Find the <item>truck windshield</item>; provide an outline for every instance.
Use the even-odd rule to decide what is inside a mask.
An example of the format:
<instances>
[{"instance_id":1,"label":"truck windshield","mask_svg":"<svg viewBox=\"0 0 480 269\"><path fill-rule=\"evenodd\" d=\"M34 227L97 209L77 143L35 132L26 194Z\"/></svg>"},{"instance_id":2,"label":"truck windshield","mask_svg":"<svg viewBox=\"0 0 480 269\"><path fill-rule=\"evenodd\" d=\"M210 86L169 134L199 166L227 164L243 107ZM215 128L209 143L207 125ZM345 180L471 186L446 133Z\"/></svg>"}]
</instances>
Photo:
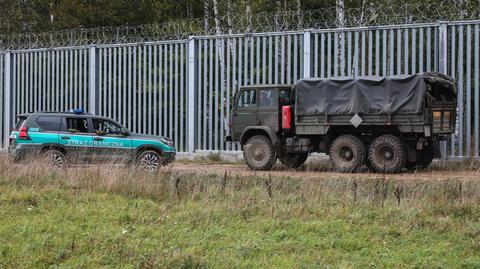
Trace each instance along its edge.
<instances>
[{"instance_id":1,"label":"truck windshield","mask_svg":"<svg viewBox=\"0 0 480 269\"><path fill-rule=\"evenodd\" d=\"M240 97L239 95L238 103L238 107L252 107L256 106L256 91L254 90L245 90L243 91L242 91Z\"/></svg>"}]
</instances>

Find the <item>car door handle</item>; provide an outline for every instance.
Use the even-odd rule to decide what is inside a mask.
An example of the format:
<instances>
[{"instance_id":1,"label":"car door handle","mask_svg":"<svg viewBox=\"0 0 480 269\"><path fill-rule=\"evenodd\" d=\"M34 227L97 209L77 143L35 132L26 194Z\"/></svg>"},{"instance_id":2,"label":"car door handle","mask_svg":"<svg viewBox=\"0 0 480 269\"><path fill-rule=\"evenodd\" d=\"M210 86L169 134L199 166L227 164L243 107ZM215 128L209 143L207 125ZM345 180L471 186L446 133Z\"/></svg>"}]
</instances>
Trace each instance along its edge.
<instances>
[{"instance_id":1,"label":"car door handle","mask_svg":"<svg viewBox=\"0 0 480 269\"><path fill-rule=\"evenodd\" d=\"M69 139L71 138L68 136L63 136L60 138L66 140Z\"/></svg>"},{"instance_id":2,"label":"car door handle","mask_svg":"<svg viewBox=\"0 0 480 269\"><path fill-rule=\"evenodd\" d=\"M101 141L104 139L100 137L95 137L94 140L97 141Z\"/></svg>"}]
</instances>

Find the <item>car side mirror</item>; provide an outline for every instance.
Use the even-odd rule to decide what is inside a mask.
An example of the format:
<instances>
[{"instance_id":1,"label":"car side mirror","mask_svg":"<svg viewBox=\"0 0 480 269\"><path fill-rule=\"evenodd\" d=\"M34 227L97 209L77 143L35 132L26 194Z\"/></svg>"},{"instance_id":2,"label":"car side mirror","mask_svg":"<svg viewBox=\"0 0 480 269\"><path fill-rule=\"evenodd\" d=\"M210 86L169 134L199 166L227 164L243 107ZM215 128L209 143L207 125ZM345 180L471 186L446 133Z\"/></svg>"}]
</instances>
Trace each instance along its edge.
<instances>
[{"instance_id":1,"label":"car side mirror","mask_svg":"<svg viewBox=\"0 0 480 269\"><path fill-rule=\"evenodd\" d=\"M129 130L125 128L122 128L120 133L124 136L129 136L130 134Z\"/></svg>"}]
</instances>

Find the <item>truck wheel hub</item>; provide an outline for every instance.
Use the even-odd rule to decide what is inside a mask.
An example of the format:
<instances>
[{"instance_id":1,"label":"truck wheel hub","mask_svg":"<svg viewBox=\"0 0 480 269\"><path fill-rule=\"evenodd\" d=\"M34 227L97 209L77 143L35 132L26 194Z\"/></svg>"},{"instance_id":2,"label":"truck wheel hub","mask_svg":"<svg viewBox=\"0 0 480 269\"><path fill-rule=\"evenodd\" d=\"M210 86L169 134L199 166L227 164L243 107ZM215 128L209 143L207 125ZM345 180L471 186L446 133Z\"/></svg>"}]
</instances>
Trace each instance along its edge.
<instances>
[{"instance_id":1,"label":"truck wheel hub","mask_svg":"<svg viewBox=\"0 0 480 269\"><path fill-rule=\"evenodd\" d=\"M348 147L345 147L340 150L340 155L343 159L347 161L351 161L353 158L353 154L354 156L352 149Z\"/></svg>"},{"instance_id":2,"label":"truck wheel hub","mask_svg":"<svg viewBox=\"0 0 480 269\"><path fill-rule=\"evenodd\" d=\"M254 151L253 152L253 156L256 161L262 161L265 157L265 150L261 147L256 147Z\"/></svg>"},{"instance_id":3,"label":"truck wheel hub","mask_svg":"<svg viewBox=\"0 0 480 269\"><path fill-rule=\"evenodd\" d=\"M382 147L380 150L380 156L382 156L384 160L392 160L394 158L394 154L392 149L388 147Z\"/></svg>"}]
</instances>

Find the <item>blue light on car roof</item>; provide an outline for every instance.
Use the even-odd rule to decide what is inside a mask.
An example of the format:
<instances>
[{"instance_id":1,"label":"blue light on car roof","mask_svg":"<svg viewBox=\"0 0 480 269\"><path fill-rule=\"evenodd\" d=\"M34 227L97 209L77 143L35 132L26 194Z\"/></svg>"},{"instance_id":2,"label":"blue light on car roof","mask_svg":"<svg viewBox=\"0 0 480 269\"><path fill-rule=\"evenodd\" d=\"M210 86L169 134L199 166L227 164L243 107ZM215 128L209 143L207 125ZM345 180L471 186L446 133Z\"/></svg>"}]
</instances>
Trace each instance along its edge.
<instances>
[{"instance_id":1,"label":"blue light on car roof","mask_svg":"<svg viewBox=\"0 0 480 269\"><path fill-rule=\"evenodd\" d=\"M74 109L69 111L76 114L83 114L84 113L84 109L80 108L78 109Z\"/></svg>"}]
</instances>

